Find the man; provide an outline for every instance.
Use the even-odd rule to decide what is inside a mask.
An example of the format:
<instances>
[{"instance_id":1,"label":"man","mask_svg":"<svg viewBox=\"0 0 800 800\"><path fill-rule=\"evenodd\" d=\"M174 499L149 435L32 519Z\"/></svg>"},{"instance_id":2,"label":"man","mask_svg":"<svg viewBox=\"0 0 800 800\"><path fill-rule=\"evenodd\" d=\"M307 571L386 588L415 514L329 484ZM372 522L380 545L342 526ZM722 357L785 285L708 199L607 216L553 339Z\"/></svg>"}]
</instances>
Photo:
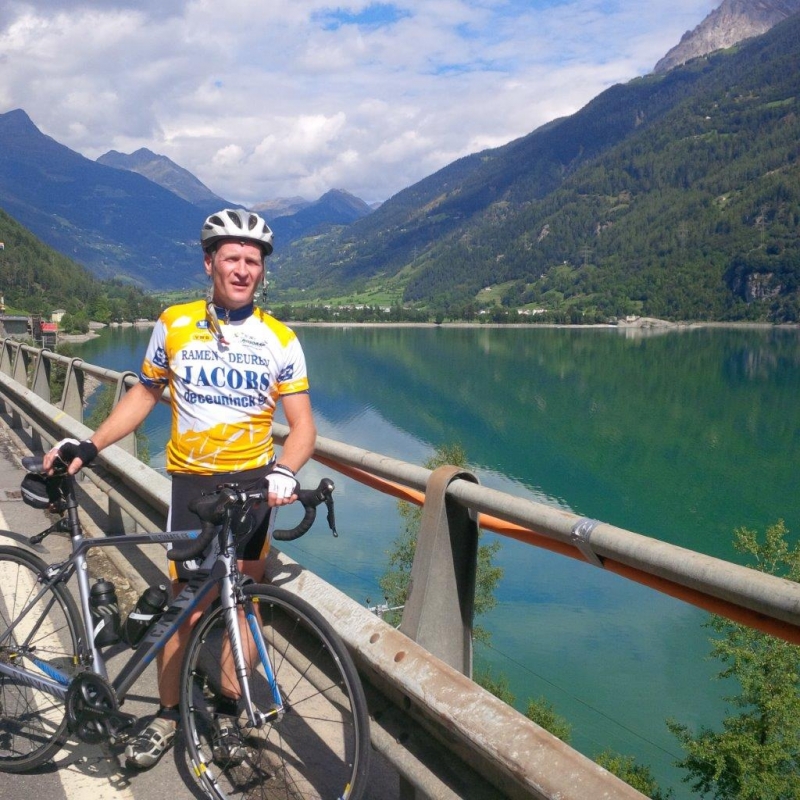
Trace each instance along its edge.
<instances>
[{"instance_id":1,"label":"man","mask_svg":"<svg viewBox=\"0 0 800 800\"><path fill-rule=\"evenodd\" d=\"M296 501L295 475L313 453L316 435L304 355L296 336L289 328L254 306L254 297L265 276L264 260L272 251L272 231L258 214L228 208L208 217L201 230L205 269L212 282L212 302L201 300L169 307L159 317L143 360L139 382L129 390L89 440L79 444L79 455L68 467L72 475L104 448L136 430L157 403L168 384L172 411L171 437L167 446L167 468L173 478L168 530L198 528L198 518L187 509L190 501L221 483L234 481L251 486L269 484L268 507L261 507L256 530L238 554L240 569L257 581L263 580L273 508ZM168 642L158 659L160 707L155 720L125 749L127 764L141 770L153 766L173 742L178 721L179 682L182 654L193 619ZM246 726L246 714L240 718L234 697L229 699L229 708L218 709L233 722L219 722L213 749L225 760L234 760L241 749L235 725ZM278 399L282 402L289 431L277 464L272 439L272 418ZM187 565L170 565L174 593L180 592ZM44 459L49 470L58 450L54 448Z\"/></svg>"}]
</instances>

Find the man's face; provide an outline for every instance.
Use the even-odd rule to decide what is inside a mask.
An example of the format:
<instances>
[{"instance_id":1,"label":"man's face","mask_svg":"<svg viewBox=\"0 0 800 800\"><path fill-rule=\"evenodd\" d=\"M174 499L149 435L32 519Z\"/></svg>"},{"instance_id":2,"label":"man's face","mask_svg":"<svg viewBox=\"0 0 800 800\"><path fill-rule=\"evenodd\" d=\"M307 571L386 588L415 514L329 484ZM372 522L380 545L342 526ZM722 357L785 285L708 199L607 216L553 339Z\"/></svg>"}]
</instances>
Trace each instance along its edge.
<instances>
[{"instance_id":1,"label":"man's face","mask_svg":"<svg viewBox=\"0 0 800 800\"><path fill-rule=\"evenodd\" d=\"M263 264L262 251L257 245L233 241L226 241L221 244L213 255L206 254L204 260L206 272L213 280L213 300L215 304L230 310L235 310L252 302L263 275Z\"/></svg>"}]
</instances>

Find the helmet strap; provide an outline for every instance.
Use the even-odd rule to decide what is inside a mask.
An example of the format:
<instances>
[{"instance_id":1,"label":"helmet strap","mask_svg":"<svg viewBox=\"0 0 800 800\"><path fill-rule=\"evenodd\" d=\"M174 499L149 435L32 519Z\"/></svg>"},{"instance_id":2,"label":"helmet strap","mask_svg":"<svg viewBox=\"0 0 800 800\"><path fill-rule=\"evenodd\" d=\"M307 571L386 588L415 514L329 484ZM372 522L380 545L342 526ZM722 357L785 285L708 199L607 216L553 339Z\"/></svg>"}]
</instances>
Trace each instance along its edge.
<instances>
[{"instance_id":1,"label":"helmet strap","mask_svg":"<svg viewBox=\"0 0 800 800\"><path fill-rule=\"evenodd\" d=\"M210 300L206 305L206 320L208 329L220 345L228 346L230 344L224 336L221 326L216 305Z\"/></svg>"},{"instance_id":2,"label":"helmet strap","mask_svg":"<svg viewBox=\"0 0 800 800\"><path fill-rule=\"evenodd\" d=\"M261 300L263 304L266 300L268 292L268 283L266 275L266 268L265 268L262 276L261 291Z\"/></svg>"}]
</instances>

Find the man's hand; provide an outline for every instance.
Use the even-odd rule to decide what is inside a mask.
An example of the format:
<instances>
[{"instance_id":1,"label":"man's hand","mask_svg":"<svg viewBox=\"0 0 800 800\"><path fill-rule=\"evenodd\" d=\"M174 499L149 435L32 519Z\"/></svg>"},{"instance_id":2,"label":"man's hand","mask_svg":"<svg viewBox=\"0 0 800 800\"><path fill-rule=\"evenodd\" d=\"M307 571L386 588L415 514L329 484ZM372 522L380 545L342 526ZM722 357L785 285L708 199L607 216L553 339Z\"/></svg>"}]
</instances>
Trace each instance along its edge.
<instances>
[{"instance_id":1,"label":"man's hand","mask_svg":"<svg viewBox=\"0 0 800 800\"><path fill-rule=\"evenodd\" d=\"M270 506L277 506L293 503L297 498L296 493L298 486L294 471L282 464L276 464L273 468L271 472L267 474L266 481L268 485L268 498Z\"/></svg>"},{"instance_id":2,"label":"man's hand","mask_svg":"<svg viewBox=\"0 0 800 800\"><path fill-rule=\"evenodd\" d=\"M74 475L84 466L88 464L97 456L98 450L92 441L87 439L81 442L71 438L66 438L56 443L52 449L45 454L43 461L44 468L47 474L53 474L56 468L62 469L66 467L68 474Z\"/></svg>"}]
</instances>

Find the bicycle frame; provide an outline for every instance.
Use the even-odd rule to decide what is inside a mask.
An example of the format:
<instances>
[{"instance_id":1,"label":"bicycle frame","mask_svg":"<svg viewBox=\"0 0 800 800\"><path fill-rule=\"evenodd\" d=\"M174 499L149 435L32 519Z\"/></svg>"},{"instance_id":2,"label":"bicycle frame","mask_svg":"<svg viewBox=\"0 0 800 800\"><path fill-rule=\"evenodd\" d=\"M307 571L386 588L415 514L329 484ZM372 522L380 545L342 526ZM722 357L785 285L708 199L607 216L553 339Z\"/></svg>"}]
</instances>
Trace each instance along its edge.
<instances>
[{"instance_id":1,"label":"bicycle frame","mask_svg":"<svg viewBox=\"0 0 800 800\"><path fill-rule=\"evenodd\" d=\"M235 602L241 579L231 541L230 526L227 522L217 540L225 543L224 547L217 546L170 604L162 616L148 631L114 680L110 682L120 706L133 685L169 640L198 607L206 595L218 585L220 592L220 603L225 611L226 626L244 704L251 721L261 714L252 707L241 633ZM92 548L114 547L120 549L155 543L167 544L196 538L201 530L194 530L127 535L103 539L85 538L78 517L74 486L68 486L67 506L72 552L67 560L48 566L41 589L0 638L0 645L10 636L18 624L49 588L60 582L67 583L75 572L78 580L79 603L86 638L80 656L92 672L108 680L106 660L94 641L95 631L89 603L90 581L85 554ZM64 700L73 677L48 664L36 660L37 665L50 676L50 680L37 676L6 663L0 663L0 672L23 684L44 691ZM270 715L282 712L282 703L259 625L251 612L247 621L268 680L275 705Z\"/></svg>"},{"instance_id":2,"label":"bicycle frame","mask_svg":"<svg viewBox=\"0 0 800 800\"><path fill-rule=\"evenodd\" d=\"M70 736L89 744L126 745L128 764L137 766L139 715L121 710L139 678L173 636L179 636L168 649L177 657L183 649L177 697L189 770L205 793L216 800L247 800L258 786L263 794L361 800L367 788L370 750L369 711L360 677L348 649L330 622L314 605L285 588L260 583L258 571L240 569L236 545L255 528L251 510L269 502L269 486L260 481L242 485L235 482L212 483L212 491L193 499L189 508L201 524L199 529L92 538L86 536L80 522L75 479L63 473L23 481L22 496L29 505L57 512L60 520L34 537L8 532L9 537L27 548L0 545L0 573L4 589L0 604L0 642L0 685L4 734L0 743L0 770L26 773L50 762ZM87 559L91 548L129 548L170 543L169 560L200 568L190 571L164 613L144 634L130 652L95 637L110 622L108 613L96 614ZM304 510L301 522L288 530L273 528L275 515L269 517L268 539L280 542L299 538L312 527L318 507L325 502L330 530L336 536L331 479L323 478L315 489L296 488L296 499ZM68 551L47 562L29 551L55 531L70 535ZM33 475L44 475L43 459L33 457L22 465ZM67 584L77 576L77 589Z\"/></svg>"}]
</instances>

